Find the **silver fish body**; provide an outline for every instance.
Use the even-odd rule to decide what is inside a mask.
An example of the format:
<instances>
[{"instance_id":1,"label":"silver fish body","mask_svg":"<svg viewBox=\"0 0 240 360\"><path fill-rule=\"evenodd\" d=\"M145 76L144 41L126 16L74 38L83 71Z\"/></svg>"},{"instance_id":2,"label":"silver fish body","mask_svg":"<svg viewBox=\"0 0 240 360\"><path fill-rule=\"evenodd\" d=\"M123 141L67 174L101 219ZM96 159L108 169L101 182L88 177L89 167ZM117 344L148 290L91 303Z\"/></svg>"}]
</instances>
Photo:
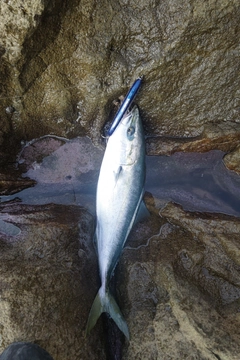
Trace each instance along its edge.
<instances>
[{"instance_id":1,"label":"silver fish body","mask_svg":"<svg viewBox=\"0 0 240 360\"><path fill-rule=\"evenodd\" d=\"M147 211L142 201L144 191L145 173L145 144L144 135L138 108L135 106L129 114L125 115L114 132L109 138L100 171L97 189L96 212L97 217L96 234L96 242L101 282L101 286L92 306L89 316L87 327L87 332L89 332L95 324L102 312L108 312L110 315L127 338L129 338L129 334L127 325L116 302L109 291L109 283L114 269L118 261L127 238L134 224L142 211Z\"/></svg>"}]
</instances>

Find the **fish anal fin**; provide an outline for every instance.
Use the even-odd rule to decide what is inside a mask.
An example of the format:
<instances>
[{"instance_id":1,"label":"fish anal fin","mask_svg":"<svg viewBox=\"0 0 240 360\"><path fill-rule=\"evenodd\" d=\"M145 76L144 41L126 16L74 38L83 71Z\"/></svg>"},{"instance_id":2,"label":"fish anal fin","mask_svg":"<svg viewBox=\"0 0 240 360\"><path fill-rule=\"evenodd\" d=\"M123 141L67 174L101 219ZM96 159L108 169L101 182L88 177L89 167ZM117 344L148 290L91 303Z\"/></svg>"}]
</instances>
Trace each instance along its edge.
<instances>
[{"instance_id":1,"label":"fish anal fin","mask_svg":"<svg viewBox=\"0 0 240 360\"><path fill-rule=\"evenodd\" d=\"M150 215L150 214L143 200L142 200L139 207L134 221L134 225L139 222L149 217Z\"/></svg>"}]
</instances>

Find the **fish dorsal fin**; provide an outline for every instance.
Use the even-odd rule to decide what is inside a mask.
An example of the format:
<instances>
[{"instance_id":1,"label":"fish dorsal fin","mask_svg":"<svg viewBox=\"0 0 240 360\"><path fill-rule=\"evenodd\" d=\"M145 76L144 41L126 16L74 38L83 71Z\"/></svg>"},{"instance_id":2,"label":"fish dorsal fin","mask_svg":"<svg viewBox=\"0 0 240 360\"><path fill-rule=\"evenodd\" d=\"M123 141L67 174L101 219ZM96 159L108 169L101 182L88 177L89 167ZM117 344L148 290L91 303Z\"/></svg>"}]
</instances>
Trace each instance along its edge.
<instances>
[{"instance_id":1,"label":"fish dorsal fin","mask_svg":"<svg viewBox=\"0 0 240 360\"><path fill-rule=\"evenodd\" d=\"M150 214L143 200L142 200L140 204L139 208L137 212L136 217L134 221L134 225L139 222L145 219L150 216Z\"/></svg>"}]
</instances>

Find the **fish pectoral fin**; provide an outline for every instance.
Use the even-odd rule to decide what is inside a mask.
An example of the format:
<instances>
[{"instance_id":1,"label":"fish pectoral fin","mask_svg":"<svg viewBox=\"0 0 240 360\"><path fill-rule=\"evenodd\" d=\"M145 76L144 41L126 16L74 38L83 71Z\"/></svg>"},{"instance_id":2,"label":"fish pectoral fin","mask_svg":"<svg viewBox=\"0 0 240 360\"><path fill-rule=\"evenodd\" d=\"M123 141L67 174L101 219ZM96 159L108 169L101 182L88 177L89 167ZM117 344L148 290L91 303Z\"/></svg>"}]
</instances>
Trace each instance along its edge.
<instances>
[{"instance_id":1,"label":"fish pectoral fin","mask_svg":"<svg viewBox=\"0 0 240 360\"><path fill-rule=\"evenodd\" d=\"M115 172L114 170L114 174L115 180L117 182L121 173L123 168L121 167L123 166L119 166L116 170Z\"/></svg>"},{"instance_id":2,"label":"fish pectoral fin","mask_svg":"<svg viewBox=\"0 0 240 360\"><path fill-rule=\"evenodd\" d=\"M129 334L128 327L119 307L116 302L112 295L107 290L104 294L104 296L101 294L100 296L100 289L94 300L92 307L90 311L86 329L86 334L88 334L95 325L98 319L103 312L105 312L109 314L119 328L124 334L127 338L129 341Z\"/></svg>"},{"instance_id":3,"label":"fish pectoral fin","mask_svg":"<svg viewBox=\"0 0 240 360\"><path fill-rule=\"evenodd\" d=\"M134 221L134 225L139 222L149 217L150 215L150 214L143 200L141 202L138 210Z\"/></svg>"}]
</instances>

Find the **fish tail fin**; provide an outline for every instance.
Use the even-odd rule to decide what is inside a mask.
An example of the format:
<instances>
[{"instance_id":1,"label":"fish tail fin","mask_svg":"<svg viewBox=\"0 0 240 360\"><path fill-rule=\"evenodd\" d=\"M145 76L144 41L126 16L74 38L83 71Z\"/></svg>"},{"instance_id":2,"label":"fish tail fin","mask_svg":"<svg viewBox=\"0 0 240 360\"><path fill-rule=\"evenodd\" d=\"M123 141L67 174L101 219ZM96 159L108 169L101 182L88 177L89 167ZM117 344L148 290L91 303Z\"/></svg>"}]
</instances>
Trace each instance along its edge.
<instances>
[{"instance_id":1,"label":"fish tail fin","mask_svg":"<svg viewBox=\"0 0 240 360\"><path fill-rule=\"evenodd\" d=\"M116 324L120 330L121 330L128 340L129 340L129 332L127 324L118 305L115 300L113 296L108 292L107 307L107 308L106 312L109 313L109 314Z\"/></svg>"},{"instance_id":2,"label":"fish tail fin","mask_svg":"<svg viewBox=\"0 0 240 360\"><path fill-rule=\"evenodd\" d=\"M95 325L98 319L103 312L103 306L100 297L99 291L96 296L93 303L89 314L86 330L86 334L87 336Z\"/></svg>"},{"instance_id":3,"label":"fish tail fin","mask_svg":"<svg viewBox=\"0 0 240 360\"><path fill-rule=\"evenodd\" d=\"M129 341L129 332L127 324L121 312L121 311L114 298L109 292L109 291L102 293L100 288L94 300L92 307L90 311L86 329L86 334L88 334L95 325L98 319L103 312L105 312L109 314L116 324L126 337Z\"/></svg>"}]
</instances>

